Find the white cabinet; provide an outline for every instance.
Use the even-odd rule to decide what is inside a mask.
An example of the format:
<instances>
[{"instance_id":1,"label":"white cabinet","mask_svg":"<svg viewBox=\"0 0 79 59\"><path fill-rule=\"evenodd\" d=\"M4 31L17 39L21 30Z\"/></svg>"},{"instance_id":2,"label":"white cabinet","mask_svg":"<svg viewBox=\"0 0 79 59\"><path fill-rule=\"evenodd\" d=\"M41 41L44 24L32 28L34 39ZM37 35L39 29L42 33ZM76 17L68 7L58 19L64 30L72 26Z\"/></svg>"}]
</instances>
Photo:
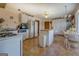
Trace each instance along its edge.
<instances>
[{"instance_id":1,"label":"white cabinet","mask_svg":"<svg viewBox=\"0 0 79 59\"><path fill-rule=\"evenodd\" d=\"M39 38L39 46L42 47L46 47L47 41L48 36L47 31L40 31Z\"/></svg>"},{"instance_id":2,"label":"white cabinet","mask_svg":"<svg viewBox=\"0 0 79 59\"><path fill-rule=\"evenodd\" d=\"M3 53L5 44L4 45L4 41L0 41L0 53ZM3 40L4 40L4 39L3 38Z\"/></svg>"},{"instance_id":3,"label":"white cabinet","mask_svg":"<svg viewBox=\"0 0 79 59\"><path fill-rule=\"evenodd\" d=\"M22 45L22 36L20 35L18 35L16 36L3 38L0 38L0 39L4 39L6 40L1 40L0 43L0 53L8 53L8 56L18 56L22 55L22 47L21 49Z\"/></svg>"},{"instance_id":4,"label":"white cabinet","mask_svg":"<svg viewBox=\"0 0 79 59\"><path fill-rule=\"evenodd\" d=\"M42 31L40 32L39 41L39 45L42 47L50 46L53 42L54 40L54 30L52 29L53 30L46 31Z\"/></svg>"},{"instance_id":5,"label":"white cabinet","mask_svg":"<svg viewBox=\"0 0 79 59\"><path fill-rule=\"evenodd\" d=\"M26 32L26 33L25 35L27 40L29 37L29 29L27 29Z\"/></svg>"},{"instance_id":6,"label":"white cabinet","mask_svg":"<svg viewBox=\"0 0 79 59\"><path fill-rule=\"evenodd\" d=\"M23 40L30 38L29 37L29 29L26 29L26 31L27 32L19 33L22 37L23 35Z\"/></svg>"},{"instance_id":7,"label":"white cabinet","mask_svg":"<svg viewBox=\"0 0 79 59\"><path fill-rule=\"evenodd\" d=\"M30 24L30 37L31 39L34 35L34 21L31 21Z\"/></svg>"},{"instance_id":8,"label":"white cabinet","mask_svg":"<svg viewBox=\"0 0 79 59\"><path fill-rule=\"evenodd\" d=\"M54 39L54 30L50 30L48 33L48 35L47 46L49 46L53 43Z\"/></svg>"},{"instance_id":9,"label":"white cabinet","mask_svg":"<svg viewBox=\"0 0 79 59\"><path fill-rule=\"evenodd\" d=\"M39 25L38 27L38 22L35 22L35 26L34 24L35 28L35 36L38 36L38 32L39 28L38 30Z\"/></svg>"}]
</instances>

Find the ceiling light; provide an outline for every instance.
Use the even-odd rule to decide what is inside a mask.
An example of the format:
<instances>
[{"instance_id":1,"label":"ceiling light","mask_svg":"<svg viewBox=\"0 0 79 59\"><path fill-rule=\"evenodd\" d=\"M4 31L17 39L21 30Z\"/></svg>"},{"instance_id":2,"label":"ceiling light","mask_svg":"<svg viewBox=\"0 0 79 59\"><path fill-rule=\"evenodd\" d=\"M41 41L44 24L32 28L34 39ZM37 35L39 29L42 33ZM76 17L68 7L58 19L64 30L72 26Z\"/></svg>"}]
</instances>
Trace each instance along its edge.
<instances>
[{"instance_id":1,"label":"ceiling light","mask_svg":"<svg viewBox=\"0 0 79 59\"><path fill-rule=\"evenodd\" d=\"M46 19L47 17L48 19L48 11L45 11L44 15Z\"/></svg>"}]
</instances>

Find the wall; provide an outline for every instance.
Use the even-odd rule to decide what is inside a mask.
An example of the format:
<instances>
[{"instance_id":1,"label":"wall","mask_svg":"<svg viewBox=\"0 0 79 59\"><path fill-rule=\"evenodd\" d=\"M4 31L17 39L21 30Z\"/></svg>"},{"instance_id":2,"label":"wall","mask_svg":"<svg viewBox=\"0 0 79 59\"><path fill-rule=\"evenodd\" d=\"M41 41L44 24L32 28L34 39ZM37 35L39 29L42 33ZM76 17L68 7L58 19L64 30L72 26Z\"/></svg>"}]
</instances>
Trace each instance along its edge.
<instances>
[{"instance_id":1,"label":"wall","mask_svg":"<svg viewBox=\"0 0 79 59\"><path fill-rule=\"evenodd\" d=\"M66 20L64 19L55 19L57 20L53 20L53 25L52 25L54 28L54 34L62 34L63 32L66 28Z\"/></svg>"},{"instance_id":2,"label":"wall","mask_svg":"<svg viewBox=\"0 0 79 59\"><path fill-rule=\"evenodd\" d=\"M79 34L79 10L78 10L75 15L75 22L76 32L78 32Z\"/></svg>"},{"instance_id":3,"label":"wall","mask_svg":"<svg viewBox=\"0 0 79 59\"><path fill-rule=\"evenodd\" d=\"M5 20L2 24L2 27L7 28L16 28L19 23L18 18L18 13L15 13L6 9L4 9L0 8L0 18L3 18ZM13 16L13 19L10 19L10 16Z\"/></svg>"},{"instance_id":4,"label":"wall","mask_svg":"<svg viewBox=\"0 0 79 59\"><path fill-rule=\"evenodd\" d=\"M19 13L15 10L11 8L7 9L9 8L5 8L5 9L0 8L0 18L4 18L5 21L2 23L2 27L5 28L9 28L16 29L19 24ZM29 27L30 26L31 26L30 29L31 29L30 33L33 38L34 28L34 26L33 21L36 19L33 17L31 17L24 14L21 14L21 17L22 23L28 23L30 21ZM10 16L13 16L13 19L10 19ZM31 22L32 22L32 23L31 24ZM35 27L35 29L36 29L36 28Z\"/></svg>"}]
</instances>

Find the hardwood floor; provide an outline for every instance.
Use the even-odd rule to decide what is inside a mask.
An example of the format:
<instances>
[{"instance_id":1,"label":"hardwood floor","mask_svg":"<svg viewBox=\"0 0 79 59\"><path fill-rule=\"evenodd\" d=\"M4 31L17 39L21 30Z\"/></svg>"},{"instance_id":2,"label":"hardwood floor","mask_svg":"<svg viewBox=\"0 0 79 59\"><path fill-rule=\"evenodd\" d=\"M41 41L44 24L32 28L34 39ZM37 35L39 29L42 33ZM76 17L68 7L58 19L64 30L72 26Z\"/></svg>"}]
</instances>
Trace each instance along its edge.
<instances>
[{"instance_id":1,"label":"hardwood floor","mask_svg":"<svg viewBox=\"0 0 79 59\"><path fill-rule=\"evenodd\" d=\"M77 50L73 48L67 49L65 48L64 43L64 39L66 39L62 36L55 36L55 37L54 41L50 47L42 48L38 46L38 37L36 38L30 39L26 39L23 43L23 55L26 56L78 56L79 54L79 49L77 49Z\"/></svg>"}]
</instances>

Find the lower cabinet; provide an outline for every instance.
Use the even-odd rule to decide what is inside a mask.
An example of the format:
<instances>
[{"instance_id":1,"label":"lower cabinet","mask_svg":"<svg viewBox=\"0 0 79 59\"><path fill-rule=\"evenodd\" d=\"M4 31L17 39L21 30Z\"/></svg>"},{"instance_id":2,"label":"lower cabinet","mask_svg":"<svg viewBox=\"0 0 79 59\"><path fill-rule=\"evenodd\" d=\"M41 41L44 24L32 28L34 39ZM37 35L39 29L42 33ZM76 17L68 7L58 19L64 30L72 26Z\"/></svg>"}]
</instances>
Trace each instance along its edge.
<instances>
[{"instance_id":1,"label":"lower cabinet","mask_svg":"<svg viewBox=\"0 0 79 59\"><path fill-rule=\"evenodd\" d=\"M42 47L50 46L53 42L54 40L54 30L51 30L47 31L42 31L40 32L39 41L39 46Z\"/></svg>"},{"instance_id":2,"label":"lower cabinet","mask_svg":"<svg viewBox=\"0 0 79 59\"><path fill-rule=\"evenodd\" d=\"M19 36L15 36L17 37L12 37L4 38L4 40L0 41L0 53L8 53L8 56L20 56L21 54L21 47L20 49L21 45L20 40L23 39Z\"/></svg>"}]
</instances>

